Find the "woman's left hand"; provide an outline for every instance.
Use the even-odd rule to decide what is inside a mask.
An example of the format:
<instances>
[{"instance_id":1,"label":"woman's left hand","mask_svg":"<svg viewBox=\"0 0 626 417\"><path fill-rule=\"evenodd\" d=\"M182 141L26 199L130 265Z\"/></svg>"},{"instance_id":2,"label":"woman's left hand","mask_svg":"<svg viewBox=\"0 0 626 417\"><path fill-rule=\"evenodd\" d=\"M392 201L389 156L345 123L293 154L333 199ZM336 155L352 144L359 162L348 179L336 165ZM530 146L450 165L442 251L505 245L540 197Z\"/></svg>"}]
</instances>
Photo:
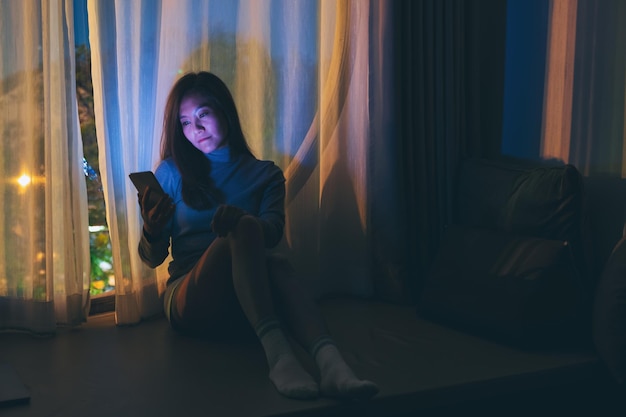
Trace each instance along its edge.
<instances>
[{"instance_id":1,"label":"woman's left hand","mask_svg":"<svg viewBox=\"0 0 626 417\"><path fill-rule=\"evenodd\" d=\"M213 232L217 234L220 237L225 237L228 233L234 229L241 217L247 214L246 212L238 207L230 205L220 205L217 209L213 217L211 225Z\"/></svg>"}]
</instances>

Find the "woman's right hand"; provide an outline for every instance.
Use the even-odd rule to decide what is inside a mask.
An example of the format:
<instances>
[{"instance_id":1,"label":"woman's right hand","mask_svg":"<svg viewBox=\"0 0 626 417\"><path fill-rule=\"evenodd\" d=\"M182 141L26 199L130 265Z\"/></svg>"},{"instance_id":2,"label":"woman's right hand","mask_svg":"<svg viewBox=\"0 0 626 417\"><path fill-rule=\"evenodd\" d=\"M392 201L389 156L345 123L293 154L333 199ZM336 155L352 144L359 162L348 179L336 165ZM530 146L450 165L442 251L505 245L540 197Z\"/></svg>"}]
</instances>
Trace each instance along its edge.
<instances>
[{"instance_id":1,"label":"woman's right hand","mask_svg":"<svg viewBox=\"0 0 626 417\"><path fill-rule=\"evenodd\" d=\"M243 209L230 205L222 204L217 208L212 220L211 225L212 230L220 237L225 237L233 230L241 218L242 217L247 214Z\"/></svg>"},{"instance_id":2,"label":"woman's right hand","mask_svg":"<svg viewBox=\"0 0 626 417\"><path fill-rule=\"evenodd\" d=\"M151 203L150 200L151 193L154 192L148 185L143 193L138 193L138 199L141 210L141 215L143 219L143 227L146 234L151 237L156 237L160 236L161 232L172 216L175 210L175 206L172 200L168 194L164 194L156 203Z\"/></svg>"}]
</instances>

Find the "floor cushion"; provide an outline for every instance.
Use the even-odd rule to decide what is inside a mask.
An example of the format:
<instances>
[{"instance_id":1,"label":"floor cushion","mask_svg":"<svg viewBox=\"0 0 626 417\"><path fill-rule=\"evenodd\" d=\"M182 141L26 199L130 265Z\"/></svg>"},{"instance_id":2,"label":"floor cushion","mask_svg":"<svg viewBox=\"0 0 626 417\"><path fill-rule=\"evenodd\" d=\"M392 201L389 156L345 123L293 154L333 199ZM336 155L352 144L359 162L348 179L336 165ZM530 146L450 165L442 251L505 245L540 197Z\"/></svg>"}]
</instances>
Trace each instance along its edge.
<instances>
[{"instance_id":1,"label":"floor cushion","mask_svg":"<svg viewBox=\"0 0 626 417\"><path fill-rule=\"evenodd\" d=\"M580 329L579 323L582 294L579 274L574 264L571 249L566 241L523 236L485 229L455 225L447 228L437 256L421 294L417 309L419 314L445 324L487 337L522 347L531 347L567 344L574 341Z\"/></svg>"}]
</instances>

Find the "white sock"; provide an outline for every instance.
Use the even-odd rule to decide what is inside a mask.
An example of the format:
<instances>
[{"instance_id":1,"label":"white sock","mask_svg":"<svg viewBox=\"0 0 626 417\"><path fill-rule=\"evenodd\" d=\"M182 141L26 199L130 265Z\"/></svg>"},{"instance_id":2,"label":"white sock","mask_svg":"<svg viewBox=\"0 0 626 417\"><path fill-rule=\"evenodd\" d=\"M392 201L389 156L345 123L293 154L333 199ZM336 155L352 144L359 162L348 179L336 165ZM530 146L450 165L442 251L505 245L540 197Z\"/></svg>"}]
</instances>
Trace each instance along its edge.
<instances>
[{"instance_id":1,"label":"white sock","mask_svg":"<svg viewBox=\"0 0 626 417\"><path fill-rule=\"evenodd\" d=\"M366 399L378 394L378 386L374 383L370 381L357 378L352 370L345 361L332 340L328 337L324 337L314 344L312 351L315 360L319 368L321 377L320 388L322 395L339 398L352 399Z\"/></svg>"},{"instance_id":2,"label":"white sock","mask_svg":"<svg viewBox=\"0 0 626 417\"><path fill-rule=\"evenodd\" d=\"M255 327L257 334L264 349L270 371L269 376L270 379L281 394L291 398L300 399L309 399L316 398L319 394L319 386L310 374L306 372L298 360L280 326L279 322L274 318L266 318L258 323Z\"/></svg>"}]
</instances>

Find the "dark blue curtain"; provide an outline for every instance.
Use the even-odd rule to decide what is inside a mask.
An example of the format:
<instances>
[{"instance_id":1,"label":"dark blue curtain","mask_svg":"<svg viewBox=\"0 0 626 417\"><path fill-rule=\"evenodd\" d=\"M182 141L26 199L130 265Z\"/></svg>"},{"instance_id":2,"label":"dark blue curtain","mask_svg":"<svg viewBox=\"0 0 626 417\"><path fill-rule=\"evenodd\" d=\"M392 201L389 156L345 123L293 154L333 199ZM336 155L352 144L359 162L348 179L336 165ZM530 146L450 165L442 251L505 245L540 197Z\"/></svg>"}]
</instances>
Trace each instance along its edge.
<instances>
[{"instance_id":1,"label":"dark blue curtain","mask_svg":"<svg viewBox=\"0 0 626 417\"><path fill-rule=\"evenodd\" d=\"M380 166L387 165L389 175L396 176L391 186L383 187L383 180L373 180L372 188L378 197L371 210L376 233L373 251L376 261L376 294L383 300L402 303L413 303L418 297L422 282L437 249L443 228L450 221L453 208L453 191L456 169L462 159L468 157L490 158L499 156L501 139L506 15L506 2L499 0L401 0L393 2L390 19L394 22L389 48L380 53L391 54L392 87L381 102L389 106L387 122L372 146L393 146L394 161L375 161Z\"/></svg>"}]
</instances>

